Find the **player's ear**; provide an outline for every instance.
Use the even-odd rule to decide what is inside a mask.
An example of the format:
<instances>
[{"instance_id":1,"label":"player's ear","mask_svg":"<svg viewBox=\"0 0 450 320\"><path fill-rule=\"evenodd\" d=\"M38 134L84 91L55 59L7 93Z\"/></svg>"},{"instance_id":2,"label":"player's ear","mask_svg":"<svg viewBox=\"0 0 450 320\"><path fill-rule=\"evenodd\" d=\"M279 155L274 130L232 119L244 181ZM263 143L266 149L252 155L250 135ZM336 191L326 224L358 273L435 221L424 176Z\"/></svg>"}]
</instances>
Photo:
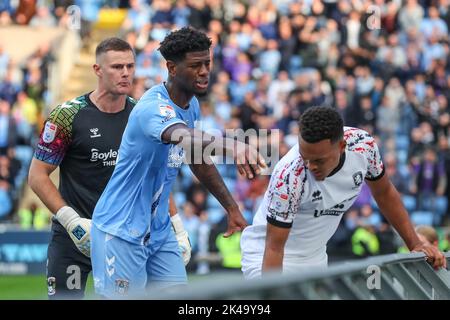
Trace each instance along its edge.
<instances>
[{"instance_id":1,"label":"player's ear","mask_svg":"<svg viewBox=\"0 0 450 320\"><path fill-rule=\"evenodd\" d=\"M339 148L342 153L345 149L346 145L346 141L343 139L339 141Z\"/></svg>"},{"instance_id":2,"label":"player's ear","mask_svg":"<svg viewBox=\"0 0 450 320\"><path fill-rule=\"evenodd\" d=\"M176 68L177 64L175 62L171 60L167 60L166 64L168 71L168 72L171 77L174 77L176 74Z\"/></svg>"},{"instance_id":3,"label":"player's ear","mask_svg":"<svg viewBox=\"0 0 450 320\"><path fill-rule=\"evenodd\" d=\"M101 70L100 65L96 63L96 64L93 65L93 69L94 71L97 76L101 76L101 72L102 74Z\"/></svg>"}]
</instances>

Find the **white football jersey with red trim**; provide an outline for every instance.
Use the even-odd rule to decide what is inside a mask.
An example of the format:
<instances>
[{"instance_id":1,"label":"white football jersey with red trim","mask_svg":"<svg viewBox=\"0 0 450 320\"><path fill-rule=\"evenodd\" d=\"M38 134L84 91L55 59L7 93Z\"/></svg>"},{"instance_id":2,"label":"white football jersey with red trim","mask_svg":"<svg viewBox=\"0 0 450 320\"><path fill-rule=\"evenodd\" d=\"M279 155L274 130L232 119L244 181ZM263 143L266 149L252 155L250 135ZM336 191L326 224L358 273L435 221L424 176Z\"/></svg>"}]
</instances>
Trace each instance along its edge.
<instances>
[{"instance_id":1,"label":"white football jersey with red trim","mask_svg":"<svg viewBox=\"0 0 450 320\"><path fill-rule=\"evenodd\" d=\"M313 265L322 265L327 263L326 246L328 241L335 232L344 213L350 208L360 193L364 179L373 180L381 178L384 172L383 164L375 141L367 132L356 128L344 127L344 138L347 145L338 167L334 174L321 181L316 181L312 173L307 169L299 152L299 144L295 145L279 162L275 167L269 185L262 202L254 217L253 224L245 229L242 234L241 243L243 259L242 263L244 272L248 264L261 264L265 248L266 226L267 222L280 227L292 228L285 247L285 260L293 257L298 264Z\"/></svg>"}]
</instances>

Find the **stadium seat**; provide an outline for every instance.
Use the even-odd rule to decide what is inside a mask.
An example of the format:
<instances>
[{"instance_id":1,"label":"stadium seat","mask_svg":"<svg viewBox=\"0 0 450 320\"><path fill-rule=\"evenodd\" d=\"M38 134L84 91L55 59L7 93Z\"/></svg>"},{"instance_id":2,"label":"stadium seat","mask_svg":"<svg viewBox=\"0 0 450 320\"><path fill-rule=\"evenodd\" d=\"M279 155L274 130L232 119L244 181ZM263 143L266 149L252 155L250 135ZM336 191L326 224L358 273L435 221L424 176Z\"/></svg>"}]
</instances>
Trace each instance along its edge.
<instances>
[{"instance_id":1,"label":"stadium seat","mask_svg":"<svg viewBox=\"0 0 450 320\"><path fill-rule=\"evenodd\" d=\"M412 222L416 225L433 225L434 216L432 212L430 211L416 211L412 212L410 217L411 217Z\"/></svg>"},{"instance_id":2,"label":"stadium seat","mask_svg":"<svg viewBox=\"0 0 450 320\"><path fill-rule=\"evenodd\" d=\"M397 153L399 150L406 151L407 151L409 147L409 142L410 144L409 138L407 135L399 134L395 137L396 141Z\"/></svg>"},{"instance_id":3,"label":"stadium seat","mask_svg":"<svg viewBox=\"0 0 450 320\"><path fill-rule=\"evenodd\" d=\"M408 195L402 195L402 201L407 211L410 212L414 211L416 208L416 199L414 196Z\"/></svg>"},{"instance_id":4,"label":"stadium seat","mask_svg":"<svg viewBox=\"0 0 450 320\"><path fill-rule=\"evenodd\" d=\"M182 206L186 201L186 197L185 193L181 192L178 192L174 193L174 198L175 202L178 207Z\"/></svg>"},{"instance_id":5,"label":"stadium seat","mask_svg":"<svg viewBox=\"0 0 450 320\"><path fill-rule=\"evenodd\" d=\"M212 209L221 209L222 207L218 200L211 194L208 194L207 203L208 207Z\"/></svg>"},{"instance_id":6,"label":"stadium seat","mask_svg":"<svg viewBox=\"0 0 450 320\"><path fill-rule=\"evenodd\" d=\"M223 178L225 184L228 189L229 189L230 193L234 193L236 182L236 180L229 178Z\"/></svg>"},{"instance_id":7,"label":"stadium seat","mask_svg":"<svg viewBox=\"0 0 450 320\"><path fill-rule=\"evenodd\" d=\"M408 152L407 150L399 149L397 151L397 157L398 163L402 165L407 164L408 160Z\"/></svg>"},{"instance_id":8,"label":"stadium seat","mask_svg":"<svg viewBox=\"0 0 450 320\"><path fill-rule=\"evenodd\" d=\"M223 209L221 208L211 208L207 210L208 212L208 222L210 222L212 224L216 224L220 222L223 218L225 215L225 213Z\"/></svg>"},{"instance_id":9,"label":"stadium seat","mask_svg":"<svg viewBox=\"0 0 450 320\"><path fill-rule=\"evenodd\" d=\"M12 207L12 202L8 193L5 191L1 189L0 190L0 218L2 218L7 215L11 211Z\"/></svg>"}]
</instances>

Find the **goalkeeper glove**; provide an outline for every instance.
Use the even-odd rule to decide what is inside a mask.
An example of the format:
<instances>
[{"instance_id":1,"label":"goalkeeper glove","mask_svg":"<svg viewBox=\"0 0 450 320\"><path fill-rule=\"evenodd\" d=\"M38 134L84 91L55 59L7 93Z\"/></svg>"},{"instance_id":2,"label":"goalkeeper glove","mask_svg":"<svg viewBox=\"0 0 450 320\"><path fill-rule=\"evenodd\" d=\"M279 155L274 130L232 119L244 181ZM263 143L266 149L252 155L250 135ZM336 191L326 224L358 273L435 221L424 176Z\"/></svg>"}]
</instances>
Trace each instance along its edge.
<instances>
[{"instance_id":1,"label":"goalkeeper glove","mask_svg":"<svg viewBox=\"0 0 450 320\"><path fill-rule=\"evenodd\" d=\"M82 218L79 215L72 207L65 206L60 208L56 214L57 219L64 227L67 231L70 237L75 244L79 251L81 251L85 256L90 257L90 239L91 221L90 219Z\"/></svg>"},{"instance_id":2,"label":"goalkeeper glove","mask_svg":"<svg viewBox=\"0 0 450 320\"><path fill-rule=\"evenodd\" d=\"M170 217L171 221L182 255L184 264L185 266L189 263L191 256L191 246L187 231L184 229L180 216L176 214Z\"/></svg>"}]
</instances>

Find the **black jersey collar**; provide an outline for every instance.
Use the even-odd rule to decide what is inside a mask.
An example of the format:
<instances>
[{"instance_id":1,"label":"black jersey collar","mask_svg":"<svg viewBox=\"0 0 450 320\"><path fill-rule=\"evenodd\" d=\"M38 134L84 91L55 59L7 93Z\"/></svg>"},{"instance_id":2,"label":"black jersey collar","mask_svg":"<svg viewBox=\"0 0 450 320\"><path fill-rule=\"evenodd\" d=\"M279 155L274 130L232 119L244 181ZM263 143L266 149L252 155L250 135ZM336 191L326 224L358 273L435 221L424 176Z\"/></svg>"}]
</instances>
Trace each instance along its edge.
<instances>
[{"instance_id":1,"label":"black jersey collar","mask_svg":"<svg viewBox=\"0 0 450 320\"><path fill-rule=\"evenodd\" d=\"M338 166L334 169L333 170L327 177L330 177L337 173L343 166L346 158L346 153L345 151L341 154Z\"/></svg>"}]
</instances>

